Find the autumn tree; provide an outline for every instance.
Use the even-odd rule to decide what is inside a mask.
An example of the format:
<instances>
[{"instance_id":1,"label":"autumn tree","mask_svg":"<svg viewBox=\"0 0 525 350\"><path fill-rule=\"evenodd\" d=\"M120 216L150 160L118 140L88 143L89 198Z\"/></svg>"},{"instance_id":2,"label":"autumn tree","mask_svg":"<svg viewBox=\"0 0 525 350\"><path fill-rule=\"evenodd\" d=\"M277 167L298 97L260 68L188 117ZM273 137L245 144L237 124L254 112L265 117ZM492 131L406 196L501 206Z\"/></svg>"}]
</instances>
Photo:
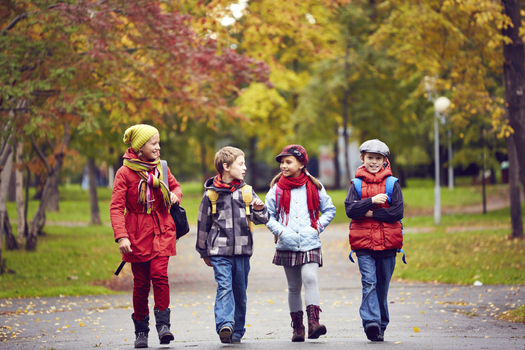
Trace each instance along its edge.
<instances>
[{"instance_id":1,"label":"autumn tree","mask_svg":"<svg viewBox=\"0 0 525 350\"><path fill-rule=\"evenodd\" d=\"M234 103L245 118L234 125L242 129L242 133L230 133L231 137L244 142L244 147L263 155L259 159L271 160L273 154L287 143L294 142L304 142L307 147L310 140L297 133L297 127L303 120L294 116L301 93L309 81L313 65L317 62L337 54L339 47L335 45L340 31L333 18L338 9L349 1L318 0L277 2L268 0L244 2L240 9L236 1L216 1L205 2L183 1L183 10L194 14L195 22L192 26L205 35L214 36L223 47L235 48L238 52L267 63L271 70L270 79L274 88L258 83L253 83L240 91Z\"/></svg>"},{"instance_id":2,"label":"autumn tree","mask_svg":"<svg viewBox=\"0 0 525 350\"><path fill-rule=\"evenodd\" d=\"M27 249L36 249L36 237L45 220L45 205L55 177L60 170L61 159L71 140L72 133L91 133L99 127L99 118L104 118L114 130L121 130L130 123L147 122L161 124L163 114L172 113L188 118L214 119L219 115L234 119L239 114L228 102L227 97L239 90L240 85L255 81L267 82L268 69L265 64L238 54L234 50L220 48L212 38L197 35L189 28L190 16L168 12L159 1L82 1L63 3L49 6L46 1L32 2L2 3L0 10L2 33L0 37L0 66L2 123L16 125L12 132L25 136L25 141L33 144L48 172L42 200L36 216L33 220L26 245ZM48 143L49 153L45 156L39 146L44 142ZM46 142L51 136L54 142Z\"/></svg>"},{"instance_id":3,"label":"autumn tree","mask_svg":"<svg viewBox=\"0 0 525 350\"><path fill-rule=\"evenodd\" d=\"M376 47L386 49L387 53L401 62L395 75L406 82L407 77L436 77L436 89L439 94L445 94L451 98L452 104L447 123L449 129L455 130L454 136L457 144L462 146L454 156L454 163L486 162L487 149L497 149L502 139L512 134L514 126L507 123L504 94L502 89L503 47L520 51L519 57L523 58L523 45L514 40L519 36L510 37L508 30L514 26L499 2L489 1L440 1L429 0L425 1L394 1L381 9L388 11L388 16L368 42ZM413 92L415 96L424 94L423 84ZM487 139L492 139L494 147L487 147ZM515 68L523 73L523 59L521 68ZM510 91L515 94L519 88ZM517 9L514 15L520 16Z\"/></svg>"},{"instance_id":4,"label":"autumn tree","mask_svg":"<svg viewBox=\"0 0 525 350\"><path fill-rule=\"evenodd\" d=\"M512 236L516 238L523 238L523 225L520 200L520 193L517 176L519 174L522 185L525 189L525 153L517 151L525 149L525 99L522 97L525 90L525 50L523 42L522 23L520 2L516 0L502 0L504 12L511 20L512 24L503 28L503 34L510 39L504 47L504 56L505 60L504 65L506 99L508 107L508 117L510 126L512 127L513 133L507 133L507 146L509 155L510 187L512 227Z\"/></svg>"}]
</instances>

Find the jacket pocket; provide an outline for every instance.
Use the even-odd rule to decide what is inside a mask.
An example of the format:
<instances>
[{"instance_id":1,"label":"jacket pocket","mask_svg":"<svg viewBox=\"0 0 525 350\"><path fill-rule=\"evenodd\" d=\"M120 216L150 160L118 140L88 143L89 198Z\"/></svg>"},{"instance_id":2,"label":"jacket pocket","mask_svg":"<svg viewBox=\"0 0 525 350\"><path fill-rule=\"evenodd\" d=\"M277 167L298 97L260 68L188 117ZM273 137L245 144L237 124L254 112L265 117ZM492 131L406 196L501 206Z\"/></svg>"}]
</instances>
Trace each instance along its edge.
<instances>
[{"instance_id":1,"label":"jacket pocket","mask_svg":"<svg viewBox=\"0 0 525 350\"><path fill-rule=\"evenodd\" d=\"M284 227L286 228L283 231L279 236L278 245L281 250L298 250L299 248L299 233L293 230L288 227Z\"/></svg>"},{"instance_id":2,"label":"jacket pocket","mask_svg":"<svg viewBox=\"0 0 525 350\"><path fill-rule=\"evenodd\" d=\"M395 248L398 249L402 248L403 243L403 239L402 226L400 222L395 222L397 223L386 224L384 229L385 249L391 249Z\"/></svg>"},{"instance_id":3,"label":"jacket pocket","mask_svg":"<svg viewBox=\"0 0 525 350\"><path fill-rule=\"evenodd\" d=\"M352 221L350 229L349 238L351 249L355 250L356 249L371 249L372 242L371 231L372 223L368 221L362 222L357 221L357 222Z\"/></svg>"}]
</instances>

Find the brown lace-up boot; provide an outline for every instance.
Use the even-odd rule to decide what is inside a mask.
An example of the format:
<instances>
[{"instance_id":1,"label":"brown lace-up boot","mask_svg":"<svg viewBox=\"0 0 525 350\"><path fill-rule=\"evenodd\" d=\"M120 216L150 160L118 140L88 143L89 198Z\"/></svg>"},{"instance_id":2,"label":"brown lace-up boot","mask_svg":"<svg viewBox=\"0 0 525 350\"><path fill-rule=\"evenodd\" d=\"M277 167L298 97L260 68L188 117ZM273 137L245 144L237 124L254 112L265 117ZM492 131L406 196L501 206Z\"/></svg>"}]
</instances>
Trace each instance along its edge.
<instances>
[{"instance_id":1,"label":"brown lace-up boot","mask_svg":"<svg viewBox=\"0 0 525 350\"><path fill-rule=\"evenodd\" d=\"M303 311L299 311L297 312L291 312L290 314L292 319L291 324L291 325L293 329L292 342L304 342L305 338L305 328L303 324Z\"/></svg>"},{"instance_id":2,"label":"brown lace-up boot","mask_svg":"<svg viewBox=\"0 0 525 350\"><path fill-rule=\"evenodd\" d=\"M307 309L308 323L308 339L318 339L322 335L326 334L327 331L325 326L319 324L319 312L323 311L316 305L308 305L306 311Z\"/></svg>"}]
</instances>

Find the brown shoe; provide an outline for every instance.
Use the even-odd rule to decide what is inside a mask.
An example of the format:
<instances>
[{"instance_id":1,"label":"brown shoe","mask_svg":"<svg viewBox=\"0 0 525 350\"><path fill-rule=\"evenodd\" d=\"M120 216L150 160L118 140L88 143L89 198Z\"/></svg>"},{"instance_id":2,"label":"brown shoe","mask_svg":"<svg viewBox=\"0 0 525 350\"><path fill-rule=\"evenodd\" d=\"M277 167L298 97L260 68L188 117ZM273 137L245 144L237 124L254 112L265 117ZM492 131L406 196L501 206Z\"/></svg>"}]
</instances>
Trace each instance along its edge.
<instances>
[{"instance_id":1,"label":"brown shoe","mask_svg":"<svg viewBox=\"0 0 525 350\"><path fill-rule=\"evenodd\" d=\"M292 320L291 325L293 329L292 342L304 342L305 338L305 328L303 324L303 311L300 311L296 312L292 312L290 313Z\"/></svg>"},{"instance_id":2,"label":"brown shoe","mask_svg":"<svg viewBox=\"0 0 525 350\"><path fill-rule=\"evenodd\" d=\"M308 305L306 311L307 309L308 321L308 339L318 339L322 335L326 334L327 331L324 325L319 324L319 312L323 311L316 305Z\"/></svg>"}]
</instances>

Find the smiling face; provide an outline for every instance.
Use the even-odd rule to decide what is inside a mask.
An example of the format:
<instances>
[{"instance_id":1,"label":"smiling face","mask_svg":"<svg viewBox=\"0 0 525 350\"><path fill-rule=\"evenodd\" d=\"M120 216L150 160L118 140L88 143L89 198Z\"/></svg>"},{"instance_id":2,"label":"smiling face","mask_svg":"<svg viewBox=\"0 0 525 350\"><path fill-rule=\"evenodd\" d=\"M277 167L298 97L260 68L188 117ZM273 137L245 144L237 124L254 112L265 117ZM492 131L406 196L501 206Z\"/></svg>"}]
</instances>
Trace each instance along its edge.
<instances>
[{"instance_id":1,"label":"smiling face","mask_svg":"<svg viewBox=\"0 0 525 350\"><path fill-rule=\"evenodd\" d=\"M282 157L281 158L280 169L282 173L285 177L289 177L294 178L300 176L303 168L304 168L304 165L299 162L294 156L284 156Z\"/></svg>"},{"instance_id":2,"label":"smiling face","mask_svg":"<svg viewBox=\"0 0 525 350\"><path fill-rule=\"evenodd\" d=\"M223 164L224 172L223 170L222 179L224 183L230 183L234 180L242 180L244 179L247 168L245 164L245 160L244 156L238 156L232 164L228 166L227 162Z\"/></svg>"},{"instance_id":3,"label":"smiling face","mask_svg":"<svg viewBox=\"0 0 525 350\"><path fill-rule=\"evenodd\" d=\"M360 157L367 171L373 174L377 173L377 172L381 171L383 164L385 160L385 157L380 154L376 153L367 153L369 152L362 154Z\"/></svg>"},{"instance_id":4,"label":"smiling face","mask_svg":"<svg viewBox=\"0 0 525 350\"><path fill-rule=\"evenodd\" d=\"M155 160L160 157L160 137L158 133L156 133L139 149L138 154L140 160L146 161L150 161Z\"/></svg>"}]
</instances>

